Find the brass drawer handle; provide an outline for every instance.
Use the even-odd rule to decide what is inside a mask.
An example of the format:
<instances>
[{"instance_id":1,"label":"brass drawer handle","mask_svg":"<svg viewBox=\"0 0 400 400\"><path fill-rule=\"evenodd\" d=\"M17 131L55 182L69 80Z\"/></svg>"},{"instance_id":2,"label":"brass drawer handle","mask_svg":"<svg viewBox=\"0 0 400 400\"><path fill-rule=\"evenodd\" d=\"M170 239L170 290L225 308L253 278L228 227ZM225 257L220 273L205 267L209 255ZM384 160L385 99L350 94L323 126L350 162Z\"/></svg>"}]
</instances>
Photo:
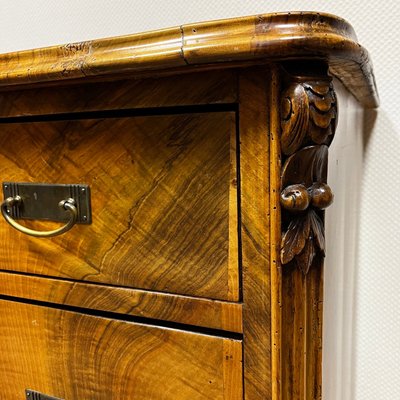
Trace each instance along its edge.
<instances>
[{"instance_id":1,"label":"brass drawer handle","mask_svg":"<svg viewBox=\"0 0 400 400\"><path fill-rule=\"evenodd\" d=\"M71 198L66 199L59 202L59 207L60 207L70 214L70 218L68 222L63 226L57 229L48 231L39 231L33 230L21 225L14 220L8 213L8 209L12 207L18 207L23 203L22 197L17 195L13 197L8 197L1 205L1 211L3 216L8 223L13 227L19 231L28 235L36 237L40 237L44 238L53 237L64 233L68 231L75 225L78 216L78 212L76 206L75 200Z\"/></svg>"}]
</instances>

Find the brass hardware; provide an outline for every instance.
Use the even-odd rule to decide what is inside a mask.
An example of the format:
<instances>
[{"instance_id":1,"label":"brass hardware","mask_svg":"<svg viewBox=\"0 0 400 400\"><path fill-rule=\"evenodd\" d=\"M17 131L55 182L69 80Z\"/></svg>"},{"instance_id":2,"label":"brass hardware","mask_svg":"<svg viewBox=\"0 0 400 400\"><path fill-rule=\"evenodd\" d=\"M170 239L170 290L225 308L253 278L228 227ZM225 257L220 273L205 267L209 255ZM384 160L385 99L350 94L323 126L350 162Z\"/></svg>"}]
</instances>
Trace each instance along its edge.
<instances>
[{"instance_id":1,"label":"brass hardware","mask_svg":"<svg viewBox=\"0 0 400 400\"><path fill-rule=\"evenodd\" d=\"M59 235L68 231L75 225L77 217L77 210L75 206L75 202L73 199L69 199L59 202L59 206L70 214L70 218L67 224L57 229L48 231L39 231L33 230L17 223L14 219L10 217L8 212L10 207L19 207L22 203L22 198L18 196L8 198L1 204L1 211L3 216L8 223L13 227L19 231L28 235L36 237L51 237Z\"/></svg>"},{"instance_id":2,"label":"brass hardware","mask_svg":"<svg viewBox=\"0 0 400 400\"><path fill-rule=\"evenodd\" d=\"M28 235L36 237L51 237L59 235L68 231L77 223L84 224L91 224L90 191L88 185L60 185L21 183L3 183L3 191L5 199L1 205L1 212L6 221L13 227L19 231ZM47 231L37 231L26 227L15 221L18 219L48 220L67 223L58 229Z\"/></svg>"},{"instance_id":3,"label":"brass hardware","mask_svg":"<svg viewBox=\"0 0 400 400\"><path fill-rule=\"evenodd\" d=\"M25 392L26 396L26 400L62 400L62 399L50 396L39 392L28 389L26 389Z\"/></svg>"}]
</instances>

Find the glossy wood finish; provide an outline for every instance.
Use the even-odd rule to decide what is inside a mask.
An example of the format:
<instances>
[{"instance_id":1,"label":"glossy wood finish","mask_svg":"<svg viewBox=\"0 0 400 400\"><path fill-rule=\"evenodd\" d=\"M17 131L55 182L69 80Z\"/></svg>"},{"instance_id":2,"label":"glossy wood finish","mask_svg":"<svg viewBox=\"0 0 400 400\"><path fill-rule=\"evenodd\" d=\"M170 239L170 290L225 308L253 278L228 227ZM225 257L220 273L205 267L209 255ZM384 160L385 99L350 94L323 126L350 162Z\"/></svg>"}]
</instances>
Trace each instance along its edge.
<instances>
[{"instance_id":1,"label":"glossy wood finish","mask_svg":"<svg viewBox=\"0 0 400 400\"><path fill-rule=\"evenodd\" d=\"M282 386L281 400L298 400L321 399L322 389L322 323L323 301L323 263L321 259L315 259L307 275L292 265L282 269L282 306L281 310L282 320L281 366Z\"/></svg>"},{"instance_id":2,"label":"glossy wood finish","mask_svg":"<svg viewBox=\"0 0 400 400\"><path fill-rule=\"evenodd\" d=\"M242 400L242 346L240 341L226 338L204 335L134 323L130 323L49 308L0 300L1 323L0 328L0 379L3 399L22 399L25 387L65 399L123 399L151 400L181 399Z\"/></svg>"},{"instance_id":3,"label":"glossy wood finish","mask_svg":"<svg viewBox=\"0 0 400 400\"><path fill-rule=\"evenodd\" d=\"M237 72L232 70L179 75L166 78L152 78L132 80L123 80L107 82L83 83L71 85L66 82L60 82L55 90L54 86L39 87L35 86L30 89L10 90L0 91L0 118L22 116L77 113L106 110L149 109L154 109L158 107L175 107L199 105L228 104L237 102Z\"/></svg>"},{"instance_id":4,"label":"glossy wood finish","mask_svg":"<svg viewBox=\"0 0 400 400\"><path fill-rule=\"evenodd\" d=\"M76 225L70 234L44 240L27 236L4 224L0 225L0 263L2 269L145 289L234 301L239 299L236 170L236 134L234 113L216 113L68 121L1 124L0 161L4 180L19 182L84 183L91 186L93 225ZM27 221L23 223L37 230L49 230L54 224L41 221Z\"/></svg>"},{"instance_id":5,"label":"glossy wood finish","mask_svg":"<svg viewBox=\"0 0 400 400\"><path fill-rule=\"evenodd\" d=\"M270 188L269 179L269 157L268 112L269 106L267 96L268 89L267 80L263 78L271 72L263 67L243 72L240 76L239 130L240 144L240 159L241 227L242 260L243 280L244 354L245 386L245 398L251 400L271 398L271 318L270 314L271 304L271 294L269 270L269 223L269 192Z\"/></svg>"},{"instance_id":6,"label":"glossy wood finish","mask_svg":"<svg viewBox=\"0 0 400 400\"><path fill-rule=\"evenodd\" d=\"M293 63L291 74L282 73L281 110L280 114L281 132L280 144L284 159L281 174L282 238L280 259L282 275L282 299L281 303L282 339L281 348L282 400L297 400L320 399L322 395L321 386L322 339L323 261L325 254L324 209L332 203L333 195L327 183L328 147L333 139L337 121L337 102L331 80L326 74L326 65L315 62L310 75L310 66L305 69L299 64Z\"/></svg>"},{"instance_id":7,"label":"glossy wood finish","mask_svg":"<svg viewBox=\"0 0 400 400\"><path fill-rule=\"evenodd\" d=\"M378 100L371 62L367 51L357 43L355 34L351 26L342 19L328 14L316 13L279 13L187 25L158 31L113 38L96 40L0 55L0 85L4 86L90 77L111 74L137 74L144 71L168 72L172 70L176 72L194 66L214 64L218 69L221 62L231 62L236 61L252 63L256 62L275 61L281 59L318 57L329 61L331 72L340 79L347 89L367 107L376 107Z\"/></svg>"},{"instance_id":8,"label":"glossy wood finish","mask_svg":"<svg viewBox=\"0 0 400 400\"><path fill-rule=\"evenodd\" d=\"M242 333L242 304L195 297L181 296L166 293L93 284L33 276L4 272L0 272L0 279L1 295L10 296L23 299L83 308L115 313L131 316L158 320L162 325L163 321L233 332Z\"/></svg>"},{"instance_id":9,"label":"glossy wood finish","mask_svg":"<svg viewBox=\"0 0 400 400\"><path fill-rule=\"evenodd\" d=\"M270 230L269 234L270 242L270 262L271 296L271 352L272 392L271 399L281 400L282 396L282 341L283 325L281 308L282 306L282 273L280 260L281 242L281 214L279 196L280 180L281 176L280 119L280 113L277 105L277 101L280 97L281 85L281 71L278 65L274 65L271 69L270 91L267 93L270 105L275 104L275 107L271 107L269 111L269 135L270 157L270 189L269 193L270 199Z\"/></svg>"}]
</instances>

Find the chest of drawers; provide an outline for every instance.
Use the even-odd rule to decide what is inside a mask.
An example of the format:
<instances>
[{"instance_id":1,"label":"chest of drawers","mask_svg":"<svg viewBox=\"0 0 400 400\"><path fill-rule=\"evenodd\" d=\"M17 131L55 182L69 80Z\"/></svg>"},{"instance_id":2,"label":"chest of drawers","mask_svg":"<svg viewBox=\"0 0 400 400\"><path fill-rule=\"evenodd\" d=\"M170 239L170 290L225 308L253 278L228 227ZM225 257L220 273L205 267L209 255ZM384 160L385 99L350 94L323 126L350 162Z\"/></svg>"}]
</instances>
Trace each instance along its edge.
<instances>
[{"instance_id":1,"label":"chest of drawers","mask_svg":"<svg viewBox=\"0 0 400 400\"><path fill-rule=\"evenodd\" d=\"M12 186L11 202L3 203L4 212L19 218L32 200L23 195L16 203L18 183L81 184L90 191L91 219L51 238L40 238L18 231L3 221L0 225L0 399L55 398L69 400L130 399L292 400L321 398L322 312L322 278L325 247L323 211L334 199L327 182L327 151L334 136L338 117L333 75L366 107L376 107L377 95L368 53L358 45L352 28L343 20L329 15L294 13L265 15L190 25L155 32L0 55L0 162L5 196ZM60 222L20 218L16 222L38 233L59 227ZM47 210L34 192L42 213Z\"/></svg>"}]
</instances>

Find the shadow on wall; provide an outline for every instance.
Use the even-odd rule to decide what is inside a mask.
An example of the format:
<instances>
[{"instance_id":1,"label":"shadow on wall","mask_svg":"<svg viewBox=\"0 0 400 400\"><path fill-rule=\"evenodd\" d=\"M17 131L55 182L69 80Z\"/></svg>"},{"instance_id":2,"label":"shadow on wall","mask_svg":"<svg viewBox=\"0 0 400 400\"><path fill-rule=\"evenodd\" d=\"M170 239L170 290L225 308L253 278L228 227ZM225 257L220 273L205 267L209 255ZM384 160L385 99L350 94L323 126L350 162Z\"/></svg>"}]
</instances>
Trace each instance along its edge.
<instances>
[{"instance_id":1,"label":"shadow on wall","mask_svg":"<svg viewBox=\"0 0 400 400\"><path fill-rule=\"evenodd\" d=\"M365 109L363 113L363 153L365 153L368 147L369 142L372 136L375 131L375 127L376 121L378 114L378 109Z\"/></svg>"},{"instance_id":2,"label":"shadow on wall","mask_svg":"<svg viewBox=\"0 0 400 400\"><path fill-rule=\"evenodd\" d=\"M355 280L355 297L358 301L355 305L355 329L353 350L355 387L354 399L369 398L389 399L400 398L400 385L387 385L387 382L398 382L398 368L400 356L400 260L400 243L399 230L400 224L399 195L396 190L400 187L400 133L393 121L398 117L388 113L383 107L377 110L366 110L364 118L364 156L360 203L359 245L358 258ZM384 372L385 379L381 379Z\"/></svg>"},{"instance_id":3,"label":"shadow on wall","mask_svg":"<svg viewBox=\"0 0 400 400\"><path fill-rule=\"evenodd\" d=\"M364 142L363 137L363 110L357 102L343 87L340 83L335 81L335 88L338 96L339 112L338 127L329 152L328 181L335 195L334 203L326 211L327 254L324 273L324 334L323 341L324 345L323 358L323 400L354 400L352 383L353 377L354 363L352 350L354 343L355 288L358 262L358 252L361 188L363 169Z\"/></svg>"},{"instance_id":4,"label":"shadow on wall","mask_svg":"<svg viewBox=\"0 0 400 400\"><path fill-rule=\"evenodd\" d=\"M400 185L400 133L383 107L377 110L362 110L355 100L344 91L340 84L335 83L339 99L340 112L338 130L330 148L328 180L335 194L335 201L326 213L327 254L324 276L325 281L324 328L323 400L383 399L400 398L400 387L387 386L388 380L395 383L398 379L397 373L400 356L400 279L400 240L398 233L400 222L399 200L396 190ZM381 375L385 371L385 380Z\"/></svg>"}]
</instances>

